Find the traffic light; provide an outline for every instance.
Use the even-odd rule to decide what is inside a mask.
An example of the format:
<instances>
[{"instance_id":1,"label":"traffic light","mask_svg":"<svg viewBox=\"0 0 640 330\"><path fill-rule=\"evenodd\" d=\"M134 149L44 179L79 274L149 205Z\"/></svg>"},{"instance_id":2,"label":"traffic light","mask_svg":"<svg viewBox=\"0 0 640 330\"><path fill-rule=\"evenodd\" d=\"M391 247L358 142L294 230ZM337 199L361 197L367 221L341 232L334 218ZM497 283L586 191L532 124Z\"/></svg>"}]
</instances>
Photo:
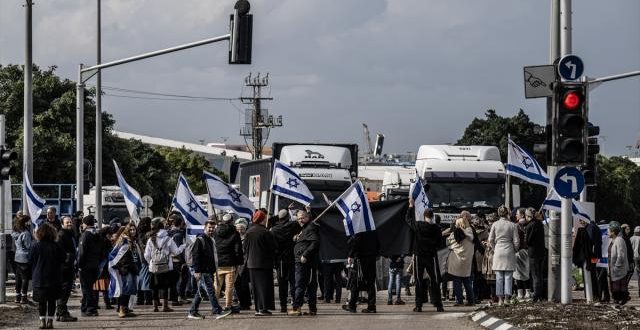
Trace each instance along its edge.
<instances>
[{"instance_id":1,"label":"traffic light","mask_svg":"<svg viewBox=\"0 0 640 330\"><path fill-rule=\"evenodd\" d=\"M589 186L593 186L597 185L597 156L600 151L600 147L598 143L597 135L599 135L600 130L598 126L594 126L592 123L588 122L587 127L587 156L586 165L581 168L582 173L585 179L585 184Z\"/></svg>"},{"instance_id":2,"label":"traffic light","mask_svg":"<svg viewBox=\"0 0 640 330\"><path fill-rule=\"evenodd\" d=\"M229 64L251 64L252 42L252 15L248 14L251 6L247 0L238 0L234 7L234 12L230 17L230 35Z\"/></svg>"},{"instance_id":3,"label":"traffic light","mask_svg":"<svg viewBox=\"0 0 640 330\"><path fill-rule=\"evenodd\" d=\"M569 83L563 82L555 86L553 98L553 104L554 108L552 133L553 147L552 161L554 165L559 166L569 165L572 166L585 164L587 152L587 136L586 127L588 112L587 87L585 83Z\"/></svg>"},{"instance_id":4,"label":"traffic light","mask_svg":"<svg viewBox=\"0 0 640 330\"><path fill-rule=\"evenodd\" d=\"M15 169L10 162L17 158L17 153L1 146L0 151L0 180L9 180L10 176L15 174Z\"/></svg>"}]
</instances>

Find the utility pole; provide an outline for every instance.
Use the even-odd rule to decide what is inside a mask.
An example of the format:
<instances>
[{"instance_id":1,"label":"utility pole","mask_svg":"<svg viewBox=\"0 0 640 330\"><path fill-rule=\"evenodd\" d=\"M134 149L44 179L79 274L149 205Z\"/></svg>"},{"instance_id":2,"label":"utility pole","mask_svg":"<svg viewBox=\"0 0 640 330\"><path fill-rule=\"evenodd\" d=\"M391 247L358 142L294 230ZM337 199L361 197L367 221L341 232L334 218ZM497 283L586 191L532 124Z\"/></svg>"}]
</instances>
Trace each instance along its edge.
<instances>
[{"instance_id":1,"label":"utility pole","mask_svg":"<svg viewBox=\"0 0 640 330\"><path fill-rule=\"evenodd\" d=\"M23 170L25 170L31 182L33 178L33 105L32 96L33 92L32 87L32 69L33 65L32 60L32 8L33 4L31 0L26 0L25 5L25 54L24 77L24 112L23 116L24 120L23 127L24 142L23 151ZM29 215L26 198L24 194L22 201L22 207L24 214Z\"/></svg>"},{"instance_id":2,"label":"utility pole","mask_svg":"<svg viewBox=\"0 0 640 330\"><path fill-rule=\"evenodd\" d=\"M548 282L547 293L548 301L555 302L560 301L560 223L559 214L554 211L549 211L549 217L547 234L548 250ZM560 0L551 0L550 31L550 44L549 61L552 65L560 56ZM550 181L547 194L553 189L553 179L557 172L557 166L547 165L547 171ZM551 97L547 97L547 123L553 123L553 102ZM550 145L546 148L553 148Z\"/></svg>"},{"instance_id":3,"label":"utility pole","mask_svg":"<svg viewBox=\"0 0 640 330\"><path fill-rule=\"evenodd\" d=\"M101 117L102 112L101 107L101 70L98 68L96 76L97 80L96 85L96 89L95 134L95 168L96 166L95 175L95 216L99 223L103 223L102 192L102 132L103 134ZM97 0L97 56L96 65L101 65L101 0Z\"/></svg>"},{"instance_id":4,"label":"utility pole","mask_svg":"<svg viewBox=\"0 0 640 330\"><path fill-rule=\"evenodd\" d=\"M273 100L273 97L261 97L261 89L268 86L269 80L268 74L261 78L259 73L254 77L249 74L245 79L245 86L252 87L253 93L253 97L240 97L241 101L245 104L250 104L254 107L251 109L247 109L245 113L245 126L241 128L240 135L244 137L246 145L251 151L253 160L262 158L263 147L268 139L271 127L282 127L282 117L281 115L276 118L272 115L269 115L266 109L262 109L261 100ZM267 129L266 137L263 135L263 129ZM250 139L252 143L250 148L247 139Z\"/></svg>"}]
</instances>

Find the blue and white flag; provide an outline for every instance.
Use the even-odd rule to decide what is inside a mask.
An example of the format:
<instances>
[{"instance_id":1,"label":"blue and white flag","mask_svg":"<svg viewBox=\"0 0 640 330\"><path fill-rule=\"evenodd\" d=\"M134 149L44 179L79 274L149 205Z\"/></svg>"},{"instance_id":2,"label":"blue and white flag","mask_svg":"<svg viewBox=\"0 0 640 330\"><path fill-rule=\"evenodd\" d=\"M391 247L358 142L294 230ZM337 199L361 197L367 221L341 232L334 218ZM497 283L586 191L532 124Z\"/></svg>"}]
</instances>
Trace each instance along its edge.
<instances>
[{"instance_id":1,"label":"blue and white flag","mask_svg":"<svg viewBox=\"0 0 640 330\"><path fill-rule=\"evenodd\" d=\"M127 239L123 238L121 244L115 246L111 251L108 256L108 268L110 279L108 290L108 294L110 298L116 298L122 296L123 289L125 282L122 276L116 267L116 266L129 249L130 246Z\"/></svg>"},{"instance_id":2,"label":"blue and white flag","mask_svg":"<svg viewBox=\"0 0 640 330\"><path fill-rule=\"evenodd\" d=\"M549 185L549 179L546 173L538 163L534 157L525 150L517 145L509 137L508 146L508 161L506 170L506 174L517 177L528 182L545 186Z\"/></svg>"},{"instance_id":3,"label":"blue and white flag","mask_svg":"<svg viewBox=\"0 0 640 330\"><path fill-rule=\"evenodd\" d=\"M310 205L311 201L315 198L300 176L283 163L276 160L274 160L274 168L271 185L271 191L273 194L294 200L306 206Z\"/></svg>"},{"instance_id":4,"label":"blue and white flag","mask_svg":"<svg viewBox=\"0 0 640 330\"><path fill-rule=\"evenodd\" d=\"M133 188L127 184L115 160L113 160L115 170L119 186L124 197L125 201L129 214L131 218L136 225L139 221L139 217L138 208L144 207L143 205L140 194Z\"/></svg>"},{"instance_id":5,"label":"blue and white flag","mask_svg":"<svg viewBox=\"0 0 640 330\"><path fill-rule=\"evenodd\" d=\"M44 199L38 196L34 190L30 182L28 174L25 169L23 173L24 181L24 192L26 197L27 207L30 216L34 224L40 224L37 220L42 212L44 208L46 203Z\"/></svg>"},{"instance_id":6,"label":"blue and white flag","mask_svg":"<svg viewBox=\"0 0 640 330\"><path fill-rule=\"evenodd\" d=\"M194 236L203 233L204 224L208 219L208 213L202 206L190 189L186 179L181 173L179 176L175 195L172 202L173 208L179 211L185 220L187 225L187 235Z\"/></svg>"},{"instance_id":7,"label":"blue and white flag","mask_svg":"<svg viewBox=\"0 0 640 330\"><path fill-rule=\"evenodd\" d=\"M416 171L415 183L411 185L411 188L409 194L410 198L414 200L414 204L415 218L416 221L424 221L424 211L430 207L430 202L427 195L423 185L420 177Z\"/></svg>"},{"instance_id":8,"label":"blue and white flag","mask_svg":"<svg viewBox=\"0 0 640 330\"><path fill-rule=\"evenodd\" d=\"M335 202L338 208L345 218L343 221L346 235L351 236L361 232L376 230L374 221L366 194L360 181L358 180L347 189L341 196L337 198Z\"/></svg>"},{"instance_id":9,"label":"blue and white flag","mask_svg":"<svg viewBox=\"0 0 640 330\"><path fill-rule=\"evenodd\" d=\"M542 208L558 212L561 212L561 199L557 192L553 188L545 200L543 201ZM575 218L582 219L588 222L592 221L590 216L584 209L579 201L572 200L572 216Z\"/></svg>"},{"instance_id":10,"label":"blue and white flag","mask_svg":"<svg viewBox=\"0 0 640 330\"><path fill-rule=\"evenodd\" d=\"M254 204L246 196L230 185L225 182L217 176L205 171L204 172L203 176L206 184L211 205L215 208L228 211L232 211L239 216L250 220L253 214Z\"/></svg>"}]
</instances>

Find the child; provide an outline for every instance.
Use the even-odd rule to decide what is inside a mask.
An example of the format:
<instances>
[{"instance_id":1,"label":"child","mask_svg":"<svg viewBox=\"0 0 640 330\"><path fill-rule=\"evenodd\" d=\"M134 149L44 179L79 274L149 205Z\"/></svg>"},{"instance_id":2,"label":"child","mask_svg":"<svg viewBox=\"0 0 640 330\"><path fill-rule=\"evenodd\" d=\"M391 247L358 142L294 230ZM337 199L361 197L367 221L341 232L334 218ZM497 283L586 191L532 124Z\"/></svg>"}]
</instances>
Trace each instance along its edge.
<instances>
[{"instance_id":1,"label":"child","mask_svg":"<svg viewBox=\"0 0 640 330\"><path fill-rule=\"evenodd\" d=\"M393 304L393 290L395 285L395 293L397 296L395 303L397 305L405 305L404 301L402 301L401 296L401 282L403 273L404 263L403 256L399 255L395 255L390 257L389 273L388 296L388 306Z\"/></svg>"}]
</instances>

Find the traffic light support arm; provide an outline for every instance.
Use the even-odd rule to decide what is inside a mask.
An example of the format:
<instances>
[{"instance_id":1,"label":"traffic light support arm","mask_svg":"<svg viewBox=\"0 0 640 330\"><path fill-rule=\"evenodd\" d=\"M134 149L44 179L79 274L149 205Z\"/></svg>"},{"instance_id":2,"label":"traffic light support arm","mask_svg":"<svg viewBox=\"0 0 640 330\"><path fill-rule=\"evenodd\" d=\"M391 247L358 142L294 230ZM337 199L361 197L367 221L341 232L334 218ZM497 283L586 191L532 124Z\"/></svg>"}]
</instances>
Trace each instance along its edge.
<instances>
[{"instance_id":1,"label":"traffic light support arm","mask_svg":"<svg viewBox=\"0 0 640 330\"><path fill-rule=\"evenodd\" d=\"M226 34L224 35L176 46L169 48L155 51L138 55L97 65L85 68L83 68L80 72L81 83L83 84L100 70L111 67L136 61L170 53L200 46L230 39L231 34Z\"/></svg>"}]
</instances>

